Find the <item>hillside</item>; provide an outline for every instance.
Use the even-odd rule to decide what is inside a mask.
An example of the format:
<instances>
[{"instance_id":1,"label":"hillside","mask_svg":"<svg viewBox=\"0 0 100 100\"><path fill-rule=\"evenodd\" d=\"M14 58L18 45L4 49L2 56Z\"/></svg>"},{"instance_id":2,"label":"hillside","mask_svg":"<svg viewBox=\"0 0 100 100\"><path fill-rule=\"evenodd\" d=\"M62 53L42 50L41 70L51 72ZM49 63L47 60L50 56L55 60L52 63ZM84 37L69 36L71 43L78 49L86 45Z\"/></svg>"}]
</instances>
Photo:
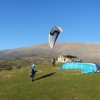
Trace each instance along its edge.
<instances>
[{"instance_id":1,"label":"hillside","mask_svg":"<svg viewBox=\"0 0 100 100\"><path fill-rule=\"evenodd\" d=\"M62 54L62 55L66 55L68 54L76 56L80 58L100 58L100 43L84 43L68 42L57 42L55 45L54 49L51 49L49 46L48 42L44 43L28 47L14 49L6 50L0 50L0 58L4 58L17 57L28 57L39 56L50 57L54 56L58 56Z\"/></svg>"}]
</instances>

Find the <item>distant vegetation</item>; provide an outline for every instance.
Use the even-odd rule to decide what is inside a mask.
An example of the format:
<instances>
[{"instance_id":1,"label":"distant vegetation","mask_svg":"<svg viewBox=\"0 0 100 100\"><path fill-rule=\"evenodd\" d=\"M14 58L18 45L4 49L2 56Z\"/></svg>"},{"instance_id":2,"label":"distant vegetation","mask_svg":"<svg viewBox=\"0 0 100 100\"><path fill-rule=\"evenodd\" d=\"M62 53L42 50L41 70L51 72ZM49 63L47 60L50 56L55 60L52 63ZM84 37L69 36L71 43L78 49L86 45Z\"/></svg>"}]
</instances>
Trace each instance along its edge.
<instances>
[{"instance_id":1,"label":"distant vegetation","mask_svg":"<svg viewBox=\"0 0 100 100\"><path fill-rule=\"evenodd\" d=\"M36 65L45 64L51 63L51 58L47 57L39 56L34 56L36 57L32 57L20 58L6 58L0 59L0 69L3 69L10 70L14 68L19 68L27 66L31 66L32 63L35 63ZM95 63L99 65L100 67L100 61L98 59L94 59L92 58L90 59L80 59L84 62ZM56 60L57 60L57 59L55 56Z\"/></svg>"},{"instance_id":2,"label":"distant vegetation","mask_svg":"<svg viewBox=\"0 0 100 100\"><path fill-rule=\"evenodd\" d=\"M0 59L0 68L10 69L14 68L18 68L22 67L29 66L33 63L35 63L37 65L42 64L46 64L50 62L51 61L50 58L36 57L28 57L24 58L8 58Z\"/></svg>"},{"instance_id":3,"label":"distant vegetation","mask_svg":"<svg viewBox=\"0 0 100 100\"><path fill-rule=\"evenodd\" d=\"M27 60L26 60L19 58L6 58L4 59L0 59L0 68L4 68L8 66L13 67L22 66L23 67L29 65L30 62Z\"/></svg>"}]
</instances>

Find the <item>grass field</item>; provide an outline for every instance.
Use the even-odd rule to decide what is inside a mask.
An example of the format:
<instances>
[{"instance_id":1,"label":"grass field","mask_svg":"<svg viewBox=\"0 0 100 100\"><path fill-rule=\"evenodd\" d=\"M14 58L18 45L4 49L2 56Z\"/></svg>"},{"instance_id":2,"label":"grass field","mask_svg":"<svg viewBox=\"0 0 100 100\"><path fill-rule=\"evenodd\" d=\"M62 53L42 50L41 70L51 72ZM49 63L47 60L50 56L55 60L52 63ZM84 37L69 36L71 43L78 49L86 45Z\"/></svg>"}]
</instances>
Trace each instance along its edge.
<instances>
[{"instance_id":1,"label":"grass field","mask_svg":"<svg viewBox=\"0 0 100 100\"><path fill-rule=\"evenodd\" d=\"M62 65L60 64L54 67L50 64L46 64L48 65L38 65L36 66L37 72L35 76L35 80L34 82L30 82L29 75L30 68L29 66L23 67L20 69L16 69L9 71L1 71L0 74L0 100L100 100L100 73L88 74L82 74L80 70L58 70L58 68Z\"/></svg>"}]
</instances>

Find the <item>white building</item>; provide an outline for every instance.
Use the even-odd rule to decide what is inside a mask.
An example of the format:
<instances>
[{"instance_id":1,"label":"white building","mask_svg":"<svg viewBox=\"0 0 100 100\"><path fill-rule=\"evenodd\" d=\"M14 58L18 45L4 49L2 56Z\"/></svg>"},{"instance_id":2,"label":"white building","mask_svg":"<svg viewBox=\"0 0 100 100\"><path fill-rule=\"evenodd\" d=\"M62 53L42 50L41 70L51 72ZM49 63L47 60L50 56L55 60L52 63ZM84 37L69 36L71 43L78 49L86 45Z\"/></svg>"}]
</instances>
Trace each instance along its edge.
<instances>
[{"instance_id":1,"label":"white building","mask_svg":"<svg viewBox=\"0 0 100 100\"><path fill-rule=\"evenodd\" d=\"M78 57L75 56L67 55L61 55L58 57L58 61L56 62L62 62L62 63L76 61L74 60Z\"/></svg>"}]
</instances>

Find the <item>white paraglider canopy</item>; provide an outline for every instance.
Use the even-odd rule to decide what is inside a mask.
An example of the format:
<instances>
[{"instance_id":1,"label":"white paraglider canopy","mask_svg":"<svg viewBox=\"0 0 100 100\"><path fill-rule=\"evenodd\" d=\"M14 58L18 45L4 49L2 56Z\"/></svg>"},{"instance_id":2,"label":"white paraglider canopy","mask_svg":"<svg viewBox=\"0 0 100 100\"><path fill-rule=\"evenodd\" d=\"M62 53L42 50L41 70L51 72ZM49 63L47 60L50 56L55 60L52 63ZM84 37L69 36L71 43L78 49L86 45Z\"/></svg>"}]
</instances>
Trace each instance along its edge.
<instances>
[{"instance_id":1,"label":"white paraglider canopy","mask_svg":"<svg viewBox=\"0 0 100 100\"><path fill-rule=\"evenodd\" d=\"M57 39L60 32L63 32L63 29L60 27L56 26L52 28L49 34L49 44L51 48L53 48Z\"/></svg>"}]
</instances>

